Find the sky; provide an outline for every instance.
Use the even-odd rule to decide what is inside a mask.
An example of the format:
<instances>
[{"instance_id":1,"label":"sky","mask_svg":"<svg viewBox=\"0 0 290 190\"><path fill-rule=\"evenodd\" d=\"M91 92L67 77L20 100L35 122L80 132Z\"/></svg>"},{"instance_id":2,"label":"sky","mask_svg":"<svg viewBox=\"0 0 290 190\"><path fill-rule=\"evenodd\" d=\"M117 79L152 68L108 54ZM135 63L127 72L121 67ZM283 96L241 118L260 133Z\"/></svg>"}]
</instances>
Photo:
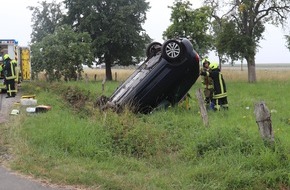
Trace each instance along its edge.
<instances>
[{"instance_id":1,"label":"sky","mask_svg":"<svg viewBox=\"0 0 290 190\"><path fill-rule=\"evenodd\" d=\"M32 12L26 8L29 6L37 6L38 0L0 0L1 4L1 7L8 7L4 9L2 8L0 12L1 22L0 39L14 39L18 41L20 46L27 46L29 43L32 30L31 28L32 22L31 23ZM286 42L283 36L287 33L280 28L275 27L271 26L267 26L264 35L265 39L261 41L259 45L261 46L258 50L256 57L256 63L289 63L290 66L290 52L285 46ZM147 0L150 4L151 8L147 14L147 19L143 26L143 27L149 35L154 41L163 42L162 38L162 34L170 24L170 18L171 10L167 7L173 4L174 0ZM195 8L201 6L201 0L191 0L195 6ZM210 60L217 61L217 57L212 52L209 56ZM13 10L8 8L13 6ZM288 34L290 34L289 30Z\"/></svg>"}]
</instances>

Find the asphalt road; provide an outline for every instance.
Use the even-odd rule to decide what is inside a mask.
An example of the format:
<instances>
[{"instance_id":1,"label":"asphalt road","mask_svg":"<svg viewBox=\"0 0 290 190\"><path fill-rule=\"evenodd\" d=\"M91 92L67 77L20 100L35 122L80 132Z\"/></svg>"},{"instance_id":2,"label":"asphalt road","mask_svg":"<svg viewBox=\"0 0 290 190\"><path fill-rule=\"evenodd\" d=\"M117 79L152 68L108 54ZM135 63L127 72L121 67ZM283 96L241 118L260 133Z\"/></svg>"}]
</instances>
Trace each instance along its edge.
<instances>
[{"instance_id":1,"label":"asphalt road","mask_svg":"<svg viewBox=\"0 0 290 190\"><path fill-rule=\"evenodd\" d=\"M40 182L24 176L15 173L15 172L11 171L3 166L3 164L1 161L4 157L10 157L6 154L1 154L1 150L5 150L5 147L1 147L1 143L0 145L0 190L60 190L77 189L68 187L60 188L57 186L43 182ZM12 98L6 98L6 94L1 92L0 97L0 125L4 125L6 121L7 122L8 122L10 117L17 117L17 115L10 115L11 112L15 105L20 102L21 95L19 93L16 97Z\"/></svg>"},{"instance_id":2,"label":"asphalt road","mask_svg":"<svg viewBox=\"0 0 290 190\"><path fill-rule=\"evenodd\" d=\"M64 190L62 189L50 187L50 185L45 186L45 185L41 183L16 174L15 174L2 166L0 166L0 190Z\"/></svg>"}]
</instances>

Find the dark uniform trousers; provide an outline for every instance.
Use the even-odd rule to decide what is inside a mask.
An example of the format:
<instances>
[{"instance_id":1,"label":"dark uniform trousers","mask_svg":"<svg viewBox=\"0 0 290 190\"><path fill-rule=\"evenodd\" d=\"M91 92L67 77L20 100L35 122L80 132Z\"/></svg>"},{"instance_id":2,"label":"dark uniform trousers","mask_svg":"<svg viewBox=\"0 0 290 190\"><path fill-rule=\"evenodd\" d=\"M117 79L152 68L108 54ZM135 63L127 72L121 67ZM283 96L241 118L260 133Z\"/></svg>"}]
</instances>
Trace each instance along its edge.
<instances>
[{"instance_id":1,"label":"dark uniform trousers","mask_svg":"<svg viewBox=\"0 0 290 190\"><path fill-rule=\"evenodd\" d=\"M16 91L15 86L15 79L6 79L5 82L6 83L7 95L8 97L12 97L16 96L17 89Z\"/></svg>"}]
</instances>

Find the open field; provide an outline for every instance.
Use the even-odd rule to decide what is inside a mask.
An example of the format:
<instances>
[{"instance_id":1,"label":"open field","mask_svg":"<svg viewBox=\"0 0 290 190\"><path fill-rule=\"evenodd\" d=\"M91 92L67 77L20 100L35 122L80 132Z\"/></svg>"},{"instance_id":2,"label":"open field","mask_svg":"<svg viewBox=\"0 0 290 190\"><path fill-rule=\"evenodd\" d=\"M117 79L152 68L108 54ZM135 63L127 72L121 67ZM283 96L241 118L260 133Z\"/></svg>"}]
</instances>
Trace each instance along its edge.
<instances>
[{"instance_id":1,"label":"open field","mask_svg":"<svg viewBox=\"0 0 290 190\"><path fill-rule=\"evenodd\" d=\"M105 71L101 69L85 69L89 80L50 83L34 81L22 84L22 92L26 94L35 93L39 104L52 105L52 110L42 114L27 114L23 108L18 117L13 117L11 121L5 125L0 125L0 131L1 137L0 146L6 146L13 158L8 164L13 169L42 180L61 185L65 184L79 187L83 189L142 190L171 190L182 189L215 190L219 189L228 190L238 189L243 190L283 190L290 189L290 179L289 175L290 167L290 116L289 111L290 103L288 95L290 88L290 69L257 69L258 82L253 84L247 83L247 72L239 69L225 67L222 71L227 82L229 106L229 110L217 112L208 111L209 127L203 125L197 101L194 94L201 85L198 80L189 91L192 97L189 101L189 110L183 104L146 115L132 113L127 110L123 113L117 114L111 111L103 112L93 106L97 95L103 94L108 95L112 94L121 81L126 79L133 69L113 69L113 75L117 73L117 81L107 81L103 93L101 87ZM260 137L254 112L254 104L263 100L271 112L271 118L275 139L274 144L267 144ZM97 75L96 82L93 78Z\"/></svg>"},{"instance_id":2,"label":"open field","mask_svg":"<svg viewBox=\"0 0 290 190\"><path fill-rule=\"evenodd\" d=\"M279 80L281 81L290 79L290 64L257 64L256 67L257 81L264 81ZM240 66L242 65L236 65L232 66L228 65L222 65L222 72L226 80L241 81L248 81L248 74L246 65ZM112 74L113 80L118 81L123 81L138 67L131 66L127 67L112 67ZM84 68L83 78L86 78L90 81L103 81L105 77L105 69L93 68ZM44 80L43 74L39 74L39 79Z\"/></svg>"},{"instance_id":3,"label":"open field","mask_svg":"<svg viewBox=\"0 0 290 190\"><path fill-rule=\"evenodd\" d=\"M290 80L290 64L281 64L271 65L265 64L261 64L256 66L256 70L257 78L258 81L266 81L277 80L281 81L286 80ZM248 76L247 67L245 66L244 65L242 69L240 65L231 66L227 65L223 65L222 68L222 72L224 76L225 80L234 81L246 81L248 80ZM96 80L98 81L102 81L105 77L105 70L103 69L94 69L86 68L84 71L84 76L86 73L90 81L91 80L95 80L95 74L96 76ZM134 70L134 68L126 69L127 68L119 69L112 68L112 75L115 80L117 76L117 81L124 81Z\"/></svg>"}]
</instances>

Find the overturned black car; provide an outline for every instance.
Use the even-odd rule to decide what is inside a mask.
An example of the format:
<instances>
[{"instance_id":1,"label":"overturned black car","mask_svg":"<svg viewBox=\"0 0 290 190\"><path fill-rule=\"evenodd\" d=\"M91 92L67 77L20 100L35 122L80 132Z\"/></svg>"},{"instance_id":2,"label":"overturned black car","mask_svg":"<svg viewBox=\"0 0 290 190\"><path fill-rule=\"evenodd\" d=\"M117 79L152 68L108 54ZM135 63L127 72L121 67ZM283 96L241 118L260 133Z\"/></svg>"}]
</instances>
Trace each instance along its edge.
<instances>
[{"instance_id":1,"label":"overturned black car","mask_svg":"<svg viewBox=\"0 0 290 190\"><path fill-rule=\"evenodd\" d=\"M122 83L112 95L106 105L107 107L111 107L117 110L121 109L127 106L135 113L150 113L153 109L166 102L174 106L176 104L186 95L189 90L199 77L199 56L195 51L190 41L184 37L179 39L173 39L165 41L163 44L156 42L151 43L146 50L146 54L147 58L124 83Z\"/></svg>"}]
</instances>

